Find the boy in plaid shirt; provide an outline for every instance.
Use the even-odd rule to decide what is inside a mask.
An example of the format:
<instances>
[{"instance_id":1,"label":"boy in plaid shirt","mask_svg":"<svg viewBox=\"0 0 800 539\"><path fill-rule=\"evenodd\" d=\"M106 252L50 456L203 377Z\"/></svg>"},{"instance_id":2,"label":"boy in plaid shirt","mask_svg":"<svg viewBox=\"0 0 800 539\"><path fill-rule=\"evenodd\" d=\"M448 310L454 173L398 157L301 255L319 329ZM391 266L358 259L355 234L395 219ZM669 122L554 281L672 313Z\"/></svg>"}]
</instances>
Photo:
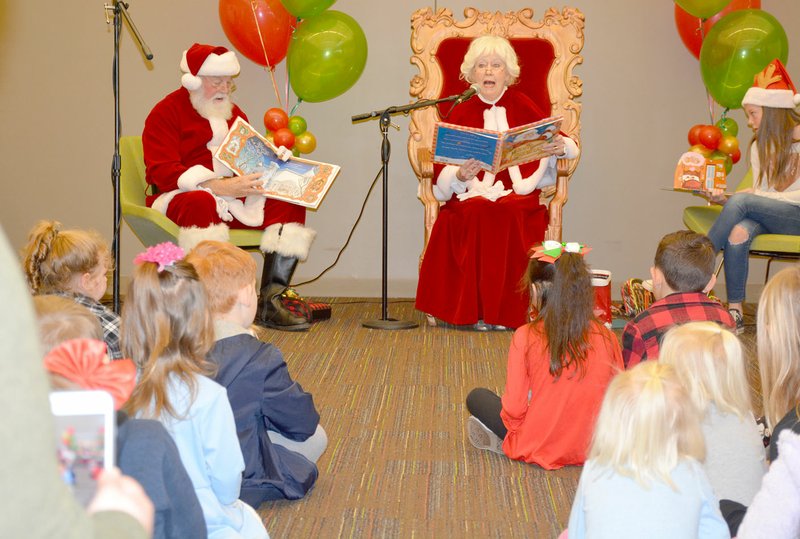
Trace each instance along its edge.
<instances>
[{"instance_id":1,"label":"boy in plaid shirt","mask_svg":"<svg viewBox=\"0 0 800 539\"><path fill-rule=\"evenodd\" d=\"M713 245L706 236L683 230L668 234L662 238L657 249L653 266L650 271L653 283L653 291L656 301L627 324L622 335L622 356L627 369L647 359L657 359L661 338L673 326L692 321L714 321L735 331L736 324L730 313L716 301L709 298L707 292L712 289L717 280L714 271L716 255Z\"/></svg>"}]
</instances>

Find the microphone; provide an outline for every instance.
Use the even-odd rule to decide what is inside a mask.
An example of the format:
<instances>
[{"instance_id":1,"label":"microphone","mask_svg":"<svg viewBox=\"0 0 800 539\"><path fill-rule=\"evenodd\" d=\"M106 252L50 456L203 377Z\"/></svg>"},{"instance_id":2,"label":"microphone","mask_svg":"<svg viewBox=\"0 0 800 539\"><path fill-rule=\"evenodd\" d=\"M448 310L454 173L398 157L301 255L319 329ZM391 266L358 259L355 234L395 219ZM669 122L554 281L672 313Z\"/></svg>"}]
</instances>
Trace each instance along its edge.
<instances>
[{"instance_id":1,"label":"microphone","mask_svg":"<svg viewBox=\"0 0 800 539\"><path fill-rule=\"evenodd\" d=\"M454 104L455 105L459 104L467 100L473 96L478 92L477 88L473 85L466 90L455 99Z\"/></svg>"}]
</instances>

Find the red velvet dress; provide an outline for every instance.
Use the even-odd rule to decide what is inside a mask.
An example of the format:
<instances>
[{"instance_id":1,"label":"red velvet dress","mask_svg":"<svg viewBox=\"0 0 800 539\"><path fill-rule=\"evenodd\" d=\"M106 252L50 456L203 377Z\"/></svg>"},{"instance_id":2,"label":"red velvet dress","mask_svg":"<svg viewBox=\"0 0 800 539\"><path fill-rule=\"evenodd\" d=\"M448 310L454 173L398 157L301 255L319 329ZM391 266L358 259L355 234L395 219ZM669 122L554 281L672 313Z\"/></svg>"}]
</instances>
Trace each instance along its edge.
<instances>
[{"instance_id":1,"label":"red velvet dress","mask_svg":"<svg viewBox=\"0 0 800 539\"><path fill-rule=\"evenodd\" d=\"M525 195L509 194L493 202L479 196L461 201L454 195L441 208L430 237L421 268L416 299L416 309L449 323L460 325L473 324L480 320L486 323L515 328L525 324L529 300L528 292L520 289L520 282L528 263L527 249L543 240L548 222L548 209L539 203L540 189ZM509 88L495 105L505 107L509 128L530 123L546 117L528 97ZM472 127L484 128L484 111L492 107L476 96L455 108L446 122ZM518 167L524 179L539 168L540 161ZM512 181L507 170L496 174L495 181L502 181L506 189L512 189ZM436 164L434 171L435 184L443 167Z\"/></svg>"}]
</instances>

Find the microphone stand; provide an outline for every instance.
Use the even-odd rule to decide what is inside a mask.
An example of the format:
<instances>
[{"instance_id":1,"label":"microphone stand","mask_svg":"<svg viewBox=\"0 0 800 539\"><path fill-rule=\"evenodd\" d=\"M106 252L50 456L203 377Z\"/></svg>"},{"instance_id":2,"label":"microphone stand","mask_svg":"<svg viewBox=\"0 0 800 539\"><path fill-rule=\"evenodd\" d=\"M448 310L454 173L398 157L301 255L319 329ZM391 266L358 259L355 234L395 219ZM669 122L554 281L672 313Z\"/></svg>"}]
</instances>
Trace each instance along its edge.
<instances>
[{"instance_id":1,"label":"microphone stand","mask_svg":"<svg viewBox=\"0 0 800 539\"><path fill-rule=\"evenodd\" d=\"M114 38L113 51L113 63L112 82L114 98L115 125L114 130L114 153L112 158L111 175L114 201L113 220L113 246L112 246L114 265L112 290L113 296L113 309L115 313L120 313L120 232L121 218L120 183L121 157L119 151L119 146L121 127L120 98L120 66L119 55L122 20L124 18L146 60L153 60L153 55L141 36L127 11L128 5L121 1L113 0L112 4L104 4L107 25L112 23L109 14L113 12L113 34Z\"/></svg>"},{"instance_id":2,"label":"microphone stand","mask_svg":"<svg viewBox=\"0 0 800 539\"><path fill-rule=\"evenodd\" d=\"M387 129L391 126L399 130L397 126L391 123L391 116L398 114L406 114L410 111L435 105L439 103L453 101L455 106L474 95L474 91L469 95L460 94L438 99L432 99L420 100L410 104L401 106L392 106L385 109L352 116L350 122L355 123L379 117L379 127L382 138L381 152L382 170L382 287L381 295L382 303L382 315L380 319L372 319L362 322L362 326L373 329L411 329L419 326L418 322L393 319L388 317L388 204L388 167L391 150Z\"/></svg>"}]
</instances>

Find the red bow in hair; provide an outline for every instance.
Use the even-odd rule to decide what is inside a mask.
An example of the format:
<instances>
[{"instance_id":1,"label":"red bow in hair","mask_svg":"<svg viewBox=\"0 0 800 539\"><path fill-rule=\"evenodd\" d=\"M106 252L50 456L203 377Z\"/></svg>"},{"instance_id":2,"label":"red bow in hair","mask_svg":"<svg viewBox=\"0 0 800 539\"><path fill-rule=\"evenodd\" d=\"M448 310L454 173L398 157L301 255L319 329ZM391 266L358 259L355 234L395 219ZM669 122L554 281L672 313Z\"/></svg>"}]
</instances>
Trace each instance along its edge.
<instances>
[{"instance_id":1,"label":"red bow in hair","mask_svg":"<svg viewBox=\"0 0 800 539\"><path fill-rule=\"evenodd\" d=\"M105 342L94 339L73 339L64 342L52 349L44 358L44 365L47 370L54 374L60 375L87 390L104 390L111 394L117 410L128 400L136 383L136 367L131 359L124 359L113 361L109 359Z\"/></svg>"}]
</instances>

